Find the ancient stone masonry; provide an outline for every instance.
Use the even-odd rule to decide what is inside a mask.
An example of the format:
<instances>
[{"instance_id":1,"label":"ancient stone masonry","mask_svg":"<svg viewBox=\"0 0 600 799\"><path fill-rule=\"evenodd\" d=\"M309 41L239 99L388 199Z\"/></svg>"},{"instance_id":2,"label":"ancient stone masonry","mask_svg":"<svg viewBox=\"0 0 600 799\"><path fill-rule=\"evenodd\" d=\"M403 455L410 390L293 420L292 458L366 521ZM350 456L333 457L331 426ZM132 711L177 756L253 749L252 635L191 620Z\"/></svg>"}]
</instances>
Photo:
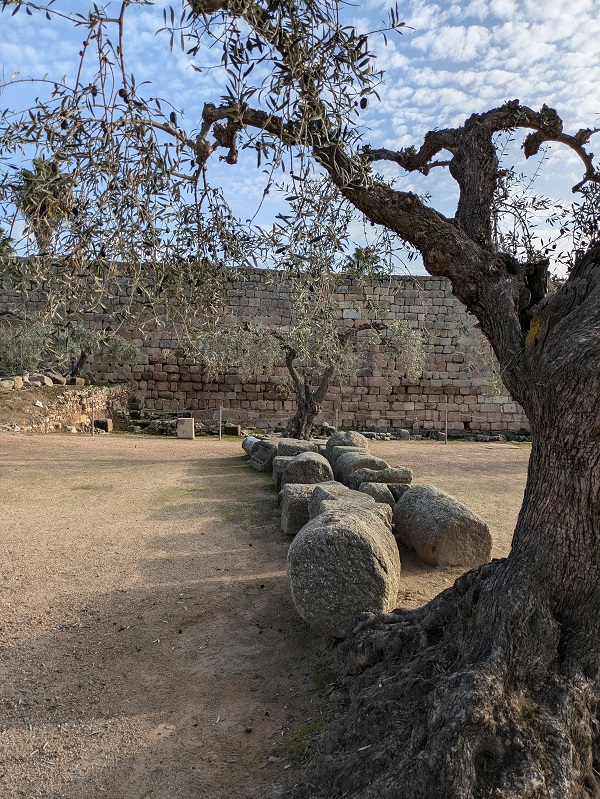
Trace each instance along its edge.
<instances>
[{"instance_id":1,"label":"ancient stone masonry","mask_svg":"<svg viewBox=\"0 0 600 799\"><path fill-rule=\"evenodd\" d=\"M447 414L449 432L518 430L529 426L521 408L510 399L494 371L491 349L475 326L475 320L451 294L449 282L429 277L378 279L361 286L341 276L339 286L339 327L359 326L367 316L359 308L367 299L388 308L380 317L385 321L407 320L412 326L420 329L424 337L426 356L422 377L413 383L392 372L391 379L383 374L393 367L383 346L373 346L371 363L349 384L331 386L318 421L358 429L386 431L415 428L415 420L420 431L443 430ZM215 420L222 405L225 420L245 427L274 428L288 419L293 409L292 401L278 390L277 378L284 370L272 375L258 374L246 379L234 369L211 381L203 373L201 364L184 356L167 324L148 332L120 329L120 333L139 347L141 354L139 365L127 368L97 357L92 368L97 379L109 382L128 381L140 407L160 411L188 411L204 422ZM270 323L285 325L291 316L285 294L271 281L268 270L243 270L242 277L228 288L228 299L241 318L262 316ZM6 287L0 305L7 304Z\"/></svg>"},{"instance_id":2,"label":"ancient stone masonry","mask_svg":"<svg viewBox=\"0 0 600 799\"><path fill-rule=\"evenodd\" d=\"M90 432L93 419L96 432L110 432L112 428L112 418L127 402L128 387L123 385L115 386L89 386L85 387L53 385L44 385L39 391L20 380L21 385L2 389L1 384L18 381L16 377L10 380L0 380L0 391L4 394L4 402L0 416L0 430L29 431L48 433L61 431L72 432ZM12 418L12 422L7 422L5 417L9 411ZM16 405L15 399L23 400ZM38 386L40 381L34 381Z\"/></svg>"}]
</instances>

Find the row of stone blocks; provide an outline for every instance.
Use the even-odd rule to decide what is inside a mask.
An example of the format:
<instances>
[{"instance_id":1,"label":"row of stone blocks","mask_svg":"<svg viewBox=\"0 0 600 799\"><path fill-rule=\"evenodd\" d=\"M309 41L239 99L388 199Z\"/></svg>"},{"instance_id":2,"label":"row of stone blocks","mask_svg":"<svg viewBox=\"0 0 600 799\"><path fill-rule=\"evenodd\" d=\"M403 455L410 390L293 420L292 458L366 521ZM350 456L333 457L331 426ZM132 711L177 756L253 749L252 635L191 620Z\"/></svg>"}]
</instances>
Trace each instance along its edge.
<instances>
[{"instance_id":1,"label":"row of stone blocks","mask_svg":"<svg viewBox=\"0 0 600 799\"><path fill-rule=\"evenodd\" d=\"M467 507L434 486L412 484L412 471L405 466L392 466L369 453L367 439L354 431L333 434L328 440L308 442L286 439L248 437L242 442L251 466L261 471L271 470L279 491L282 531L293 539L289 549L287 566L294 603L300 615L319 632L342 639L352 631L358 619L365 613L386 613L394 608L400 586L400 559L398 541L413 550L427 564L476 566L490 560L492 540L488 525Z\"/></svg>"}]
</instances>

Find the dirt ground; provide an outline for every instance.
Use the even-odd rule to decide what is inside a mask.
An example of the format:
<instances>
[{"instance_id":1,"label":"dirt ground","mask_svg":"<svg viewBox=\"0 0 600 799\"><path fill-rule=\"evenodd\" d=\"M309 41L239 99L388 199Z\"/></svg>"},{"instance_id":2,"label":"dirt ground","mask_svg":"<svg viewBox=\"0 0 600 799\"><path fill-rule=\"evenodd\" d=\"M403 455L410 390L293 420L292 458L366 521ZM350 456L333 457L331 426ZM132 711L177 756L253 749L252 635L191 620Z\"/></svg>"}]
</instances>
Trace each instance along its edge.
<instances>
[{"instance_id":1,"label":"dirt ground","mask_svg":"<svg viewBox=\"0 0 600 799\"><path fill-rule=\"evenodd\" d=\"M269 476L247 468L239 440L198 439L191 441L155 437L46 435L0 432L0 524L3 539L0 585L0 795L5 799L251 799L258 799L273 787L292 783L309 751L311 736L337 708L328 698L333 678L326 665L327 642L315 636L294 611L285 574L286 540L279 531L276 495ZM525 446L420 442L372 442L371 451L391 463L411 466L416 481L438 485L469 505L489 522L494 536L494 556L506 555L522 495L529 451ZM398 605L417 606L451 583L461 570L429 568L402 551L403 576Z\"/></svg>"}]
</instances>

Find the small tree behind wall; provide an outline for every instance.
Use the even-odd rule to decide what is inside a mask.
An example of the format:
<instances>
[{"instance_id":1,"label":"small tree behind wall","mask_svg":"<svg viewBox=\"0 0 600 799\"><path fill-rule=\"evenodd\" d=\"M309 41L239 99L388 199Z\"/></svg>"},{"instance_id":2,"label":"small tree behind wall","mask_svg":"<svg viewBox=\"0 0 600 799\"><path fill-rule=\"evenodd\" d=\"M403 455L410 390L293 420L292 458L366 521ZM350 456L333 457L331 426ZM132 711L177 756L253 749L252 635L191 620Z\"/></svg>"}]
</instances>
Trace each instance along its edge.
<instances>
[{"instance_id":1,"label":"small tree behind wall","mask_svg":"<svg viewBox=\"0 0 600 799\"><path fill-rule=\"evenodd\" d=\"M259 309L256 316L248 317L243 309L230 307L210 336L206 336L200 344L200 350L209 374L215 374L229 367L236 367L248 376L262 373L272 377L280 367L285 367L285 375L275 377L279 389L293 398L295 409L284 433L291 438L309 439L331 383L347 381L372 360L374 347L384 345L390 356L387 375L415 379L420 375L424 355L422 335L403 320L390 320L385 298L376 301L367 295L355 300L352 308L342 308L338 288L347 279L360 286L374 277L383 278L388 268L384 262L385 240L363 247L356 247L352 256L345 255L351 215L334 186L326 181L307 181L299 194L287 198L293 212L269 231L263 231L276 269L269 270L267 281L280 295L286 324L281 324L281 307L274 314L270 308Z\"/></svg>"}]
</instances>

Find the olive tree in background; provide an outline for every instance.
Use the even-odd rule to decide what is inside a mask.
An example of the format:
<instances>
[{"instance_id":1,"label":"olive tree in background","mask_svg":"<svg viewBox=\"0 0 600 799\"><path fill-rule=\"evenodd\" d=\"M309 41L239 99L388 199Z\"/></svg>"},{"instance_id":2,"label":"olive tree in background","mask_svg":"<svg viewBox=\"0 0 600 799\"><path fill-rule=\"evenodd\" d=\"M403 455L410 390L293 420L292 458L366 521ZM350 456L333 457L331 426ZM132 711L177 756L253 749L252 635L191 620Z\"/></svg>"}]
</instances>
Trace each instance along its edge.
<instances>
[{"instance_id":1,"label":"olive tree in background","mask_svg":"<svg viewBox=\"0 0 600 799\"><path fill-rule=\"evenodd\" d=\"M367 37L342 23L335 0L269 2L265 0L184 0L180 9L165 12L165 30L193 56L206 42L220 47L228 82L223 97L205 98L198 130L183 132L171 110L142 97L123 61L123 17L137 3L124 3L113 19L96 7L87 20L83 59L92 45L101 55L101 71L111 71L116 80L57 87L55 105L33 110L34 123L9 124L2 145L26 138L43 149L75 143L84 162L88 148L125 188L123 198L109 193L100 213L110 233L110 213L124 214L179 189L197 195L196 209L208 209L210 157L214 154L234 166L244 148L251 149L264 169L292 168L294 180L305 181L316 164L359 212L420 252L429 274L450 280L454 294L477 318L498 359L504 383L530 419L533 441L526 490L509 557L475 568L421 609L377 616L340 646L339 659L355 677L351 703L325 736L304 781L288 791L288 797L334 797L442 799L571 797L581 799L600 796L600 743L598 717L600 650L600 584L598 570L600 487L600 248L596 221L598 172L588 147L593 129L565 132L558 112L546 106L537 111L515 100L469 117L459 128L431 130L415 147L393 150L364 142L357 115L379 85ZM542 252L521 251L495 235L497 202L503 179L497 152L498 133L525 131L524 156L534 156L548 141L579 157L583 173L576 189L586 191L578 229L588 233L573 250L568 278L547 294L547 260ZM378 163L426 175L434 168L447 168L459 189L455 215L449 219L421 198L376 174ZM152 246L168 248L167 234L150 221L146 230ZM168 150L152 144L159 132L172 141ZM45 5L11 0L4 10ZM147 167L148 184L133 178ZM393 9L389 27L402 27Z\"/></svg>"},{"instance_id":2,"label":"olive tree in background","mask_svg":"<svg viewBox=\"0 0 600 799\"><path fill-rule=\"evenodd\" d=\"M352 214L334 186L325 180L307 181L298 187L298 193L288 197L290 211L268 231L263 231L266 252L276 267L265 273L265 282L278 296L277 309L270 306L250 309L236 306L235 301L225 304L224 314L209 336L206 332L198 343L198 351L210 374L217 374L233 366L248 376L262 374L273 376L278 367L285 367L284 375L275 378L278 390L292 401L294 411L286 426L285 436L309 440L330 385L335 382L342 384L367 367L374 367L377 346L384 351L386 368L381 372L392 382L404 376L414 381L420 376L424 359L423 332L411 327L407 321L390 319L385 294L361 299L355 293L353 307L346 309L353 318L344 320L338 290L340 285L350 280L356 288L376 278L384 291L387 269L385 238L370 247L356 247L351 257L345 254ZM392 299L394 288L388 279L388 300Z\"/></svg>"}]
</instances>

